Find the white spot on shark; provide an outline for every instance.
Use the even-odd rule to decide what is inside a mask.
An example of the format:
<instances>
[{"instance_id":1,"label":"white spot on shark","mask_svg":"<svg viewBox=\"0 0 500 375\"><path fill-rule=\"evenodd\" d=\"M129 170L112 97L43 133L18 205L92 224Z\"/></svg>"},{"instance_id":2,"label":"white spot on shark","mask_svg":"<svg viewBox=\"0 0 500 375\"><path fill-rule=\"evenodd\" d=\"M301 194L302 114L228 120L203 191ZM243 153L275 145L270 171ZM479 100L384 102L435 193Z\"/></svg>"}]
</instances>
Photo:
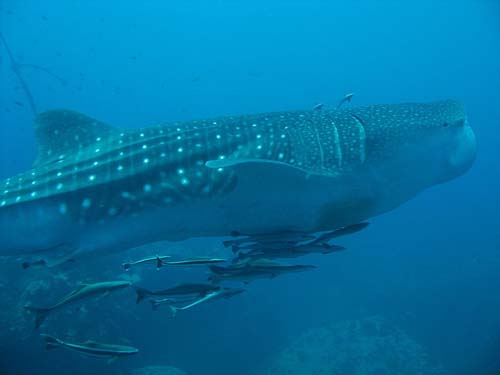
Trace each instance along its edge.
<instances>
[{"instance_id":1,"label":"white spot on shark","mask_svg":"<svg viewBox=\"0 0 500 375\"><path fill-rule=\"evenodd\" d=\"M144 192L148 193L151 192L152 188L152 185L150 184L145 184L143 187Z\"/></svg>"},{"instance_id":2,"label":"white spot on shark","mask_svg":"<svg viewBox=\"0 0 500 375\"><path fill-rule=\"evenodd\" d=\"M67 213L67 205L65 203L61 203L59 206L59 213L64 215L65 214Z\"/></svg>"}]
</instances>

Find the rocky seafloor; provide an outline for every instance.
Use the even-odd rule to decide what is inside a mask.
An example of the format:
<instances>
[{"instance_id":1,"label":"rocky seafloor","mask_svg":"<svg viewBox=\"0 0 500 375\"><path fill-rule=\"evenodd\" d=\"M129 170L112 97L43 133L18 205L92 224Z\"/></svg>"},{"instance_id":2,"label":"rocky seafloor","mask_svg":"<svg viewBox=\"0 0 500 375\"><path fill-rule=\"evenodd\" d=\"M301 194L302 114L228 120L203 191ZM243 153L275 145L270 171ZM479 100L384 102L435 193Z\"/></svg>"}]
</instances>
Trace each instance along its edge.
<instances>
[{"instance_id":1,"label":"rocky seafloor","mask_svg":"<svg viewBox=\"0 0 500 375\"><path fill-rule=\"evenodd\" d=\"M388 323L384 318L378 316L357 320L350 320L309 330L299 337L277 355L269 367L257 375L405 375L444 375L445 371L441 366L432 363L422 346L402 331Z\"/></svg>"}]
</instances>

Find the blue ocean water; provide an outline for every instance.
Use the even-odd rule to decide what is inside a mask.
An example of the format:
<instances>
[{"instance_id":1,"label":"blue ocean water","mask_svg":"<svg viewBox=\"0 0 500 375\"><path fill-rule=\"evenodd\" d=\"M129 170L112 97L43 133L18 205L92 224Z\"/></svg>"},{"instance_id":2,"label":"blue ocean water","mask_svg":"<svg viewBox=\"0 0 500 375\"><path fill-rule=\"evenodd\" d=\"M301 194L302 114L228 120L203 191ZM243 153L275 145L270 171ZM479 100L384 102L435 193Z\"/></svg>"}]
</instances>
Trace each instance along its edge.
<instances>
[{"instance_id":1,"label":"blue ocean water","mask_svg":"<svg viewBox=\"0 0 500 375\"><path fill-rule=\"evenodd\" d=\"M500 217L500 156L500 4L493 0L422 1L416 2L360 0L351 2L317 1L145 1L25 1L3 0L0 4L0 29L18 64L36 64L64 79L64 84L46 72L25 65L20 71L31 91L39 113L54 108L70 108L119 127L136 128L164 122L208 118L215 116L313 108L318 102L333 108L346 93L356 93L350 106L457 99L463 103L479 144L475 166L462 177L427 190L389 213L370 219L370 228L337 242L349 249L338 254L312 256L298 263L318 265L315 271L252 282L245 293L230 300L203 305L172 318L166 310L152 311L147 303L136 305L133 291L75 305L53 317L38 331L33 330L32 318L22 310L23 303L48 305L80 283L128 277L146 288L159 289L187 280L204 281L205 269L146 270L126 275L119 264L151 253L151 249L99 258L84 265L60 269L22 270L20 258L2 258L0 265L0 374L133 374L132 370L154 365L173 366L189 374L233 374L283 373L272 369L280 354L311 330L347 321L357 321L376 316L402 331L422 348L430 362L443 368L443 373L462 375L500 375ZM36 155L32 112L4 47L0 46L0 179L7 178L30 168ZM140 354L110 363L63 350L45 351L39 332L82 341L89 339L139 347ZM198 239L165 247L164 253L215 254L221 247L219 240ZM376 374L355 366L367 360L359 348L352 367L315 373ZM314 362L305 354L302 374L313 374ZM321 351L321 343L305 353ZM336 353L348 350L339 343ZM351 344L361 339L357 336L348 340ZM407 374L426 374L413 369Z\"/></svg>"}]
</instances>

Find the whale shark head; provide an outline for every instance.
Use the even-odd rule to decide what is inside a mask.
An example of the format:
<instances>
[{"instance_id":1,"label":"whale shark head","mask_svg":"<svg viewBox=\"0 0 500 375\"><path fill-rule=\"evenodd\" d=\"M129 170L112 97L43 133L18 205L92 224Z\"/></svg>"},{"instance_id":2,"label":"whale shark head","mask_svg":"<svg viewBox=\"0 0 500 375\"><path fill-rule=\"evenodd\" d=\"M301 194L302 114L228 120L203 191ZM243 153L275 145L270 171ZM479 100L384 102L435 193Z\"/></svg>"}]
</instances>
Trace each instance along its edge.
<instances>
[{"instance_id":1,"label":"whale shark head","mask_svg":"<svg viewBox=\"0 0 500 375\"><path fill-rule=\"evenodd\" d=\"M375 165L389 166L385 171L394 171L399 177L412 174L412 178L407 180L420 185L431 185L446 182L463 174L471 167L475 159L476 151L476 143L475 136L469 125L462 105L456 101L449 100L439 102L420 104L406 104L366 107L352 113L363 123L366 133L366 145L367 159L373 161Z\"/></svg>"}]
</instances>

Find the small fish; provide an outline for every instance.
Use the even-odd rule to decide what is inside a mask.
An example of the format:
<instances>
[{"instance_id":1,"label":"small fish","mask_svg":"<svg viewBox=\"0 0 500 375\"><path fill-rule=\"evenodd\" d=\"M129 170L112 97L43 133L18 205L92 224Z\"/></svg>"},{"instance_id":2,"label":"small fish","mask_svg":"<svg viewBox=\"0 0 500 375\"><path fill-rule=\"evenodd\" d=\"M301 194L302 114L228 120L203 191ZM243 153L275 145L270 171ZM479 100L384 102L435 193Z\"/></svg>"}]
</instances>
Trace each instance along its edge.
<instances>
[{"instance_id":1,"label":"small fish","mask_svg":"<svg viewBox=\"0 0 500 375\"><path fill-rule=\"evenodd\" d=\"M39 328L46 318L50 313L76 301L88 298L107 294L111 292L125 288L132 284L128 281L111 281L109 282L102 282L91 284L82 284L76 289L64 297L58 302L51 306L47 307L36 307L28 305L23 308L35 315L35 329Z\"/></svg>"},{"instance_id":2,"label":"small fish","mask_svg":"<svg viewBox=\"0 0 500 375\"><path fill-rule=\"evenodd\" d=\"M163 262L164 265L179 266L185 266L206 265L222 263L223 263L227 261L227 259L219 258L197 257L193 258L190 258L177 261L171 261Z\"/></svg>"},{"instance_id":3,"label":"small fish","mask_svg":"<svg viewBox=\"0 0 500 375\"><path fill-rule=\"evenodd\" d=\"M297 243L293 241L288 242L284 241L276 242L257 242L242 246L233 246L233 252L238 252L250 250L250 251L266 249L279 251L278 250L288 249L297 245Z\"/></svg>"},{"instance_id":4,"label":"small fish","mask_svg":"<svg viewBox=\"0 0 500 375\"><path fill-rule=\"evenodd\" d=\"M26 261L21 264L22 268L25 269L32 267L37 267L35 268L41 267L45 267L47 266L47 262L43 259L38 259L40 260L32 261L33 262Z\"/></svg>"},{"instance_id":5,"label":"small fish","mask_svg":"<svg viewBox=\"0 0 500 375\"><path fill-rule=\"evenodd\" d=\"M320 103L316 104L313 108L313 110L319 110L323 109L324 105L323 103Z\"/></svg>"},{"instance_id":6,"label":"small fish","mask_svg":"<svg viewBox=\"0 0 500 375\"><path fill-rule=\"evenodd\" d=\"M337 109L340 109L344 103L348 102L352 102L351 101L354 95L354 93L348 93L342 98L337 107Z\"/></svg>"},{"instance_id":7,"label":"small fish","mask_svg":"<svg viewBox=\"0 0 500 375\"><path fill-rule=\"evenodd\" d=\"M132 266L135 266L145 264L152 263L156 264L156 268L158 269L162 267L164 263L164 259L165 260L171 257L172 256L165 255L167 256L160 256L156 255L158 256L150 257L131 262L127 263L123 263L122 266L126 271L130 270Z\"/></svg>"},{"instance_id":8,"label":"small fish","mask_svg":"<svg viewBox=\"0 0 500 375\"><path fill-rule=\"evenodd\" d=\"M240 246L244 244L253 243L282 243L286 242L291 243L296 243L316 238L309 233L304 232L286 231L276 232L272 233L256 234L244 234L234 231L230 233L233 236L246 236L243 238L223 241L223 245L226 247L232 247L234 252L238 251Z\"/></svg>"},{"instance_id":9,"label":"small fish","mask_svg":"<svg viewBox=\"0 0 500 375\"><path fill-rule=\"evenodd\" d=\"M233 261L236 262L240 262L247 259L257 260L258 259L274 259L295 258L316 253L327 254L338 251L345 250L343 246L332 245L325 243L310 243L312 244L307 244L284 248L268 248L256 249L245 253L241 251Z\"/></svg>"},{"instance_id":10,"label":"small fish","mask_svg":"<svg viewBox=\"0 0 500 375\"><path fill-rule=\"evenodd\" d=\"M120 357L124 357L137 354L139 350L133 347L121 345L109 344L101 343L90 340L82 343L70 343L46 334L41 334L45 341L45 348L48 350L64 347L68 349L73 350L85 355L100 358L106 358L110 361Z\"/></svg>"},{"instance_id":11,"label":"small fish","mask_svg":"<svg viewBox=\"0 0 500 375\"><path fill-rule=\"evenodd\" d=\"M327 232L319 236L315 239L307 244L320 243L325 243L331 240L331 239L355 233L362 230L370 224L367 222L363 222L351 225L350 225L337 229L333 231Z\"/></svg>"},{"instance_id":12,"label":"small fish","mask_svg":"<svg viewBox=\"0 0 500 375\"><path fill-rule=\"evenodd\" d=\"M247 284L253 280L261 278L274 278L280 275L288 273L299 272L315 269L317 266L307 265L283 265L263 259L258 259L260 260L251 261L226 267L214 266L210 266L213 275L208 278L213 282L218 282L224 280L237 280L242 281Z\"/></svg>"},{"instance_id":13,"label":"small fish","mask_svg":"<svg viewBox=\"0 0 500 375\"><path fill-rule=\"evenodd\" d=\"M203 296L210 292L221 289L220 287L209 284L204 284L186 283L165 290L153 291L138 287L136 287L136 292L137 296L136 303L141 302L145 297L150 296L163 296L167 297L189 295L196 295Z\"/></svg>"},{"instance_id":14,"label":"small fish","mask_svg":"<svg viewBox=\"0 0 500 375\"><path fill-rule=\"evenodd\" d=\"M223 288L223 289L209 293L205 296L185 306L181 307L177 307L173 305L169 305L170 311L171 309L172 317L176 315L178 311L182 310L186 310L191 308L202 303L209 301L214 301L212 300L223 298L228 299L245 291L245 289L237 288Z\"/></svg>"},{"instance_id":15,"label":"small fish","mask_svg":"<svg viewBox=\"0 0 500 375\"><path fill-rule=\"evenodd\" d=\"M196 298L192 296L184 297L180 296L182 297L170 297L159 299L151 299L149 300L152 306L152 309L156 311L162 305L169 305L173 304L191 302L196 299Z\"/></svg>"}]
</instances>

